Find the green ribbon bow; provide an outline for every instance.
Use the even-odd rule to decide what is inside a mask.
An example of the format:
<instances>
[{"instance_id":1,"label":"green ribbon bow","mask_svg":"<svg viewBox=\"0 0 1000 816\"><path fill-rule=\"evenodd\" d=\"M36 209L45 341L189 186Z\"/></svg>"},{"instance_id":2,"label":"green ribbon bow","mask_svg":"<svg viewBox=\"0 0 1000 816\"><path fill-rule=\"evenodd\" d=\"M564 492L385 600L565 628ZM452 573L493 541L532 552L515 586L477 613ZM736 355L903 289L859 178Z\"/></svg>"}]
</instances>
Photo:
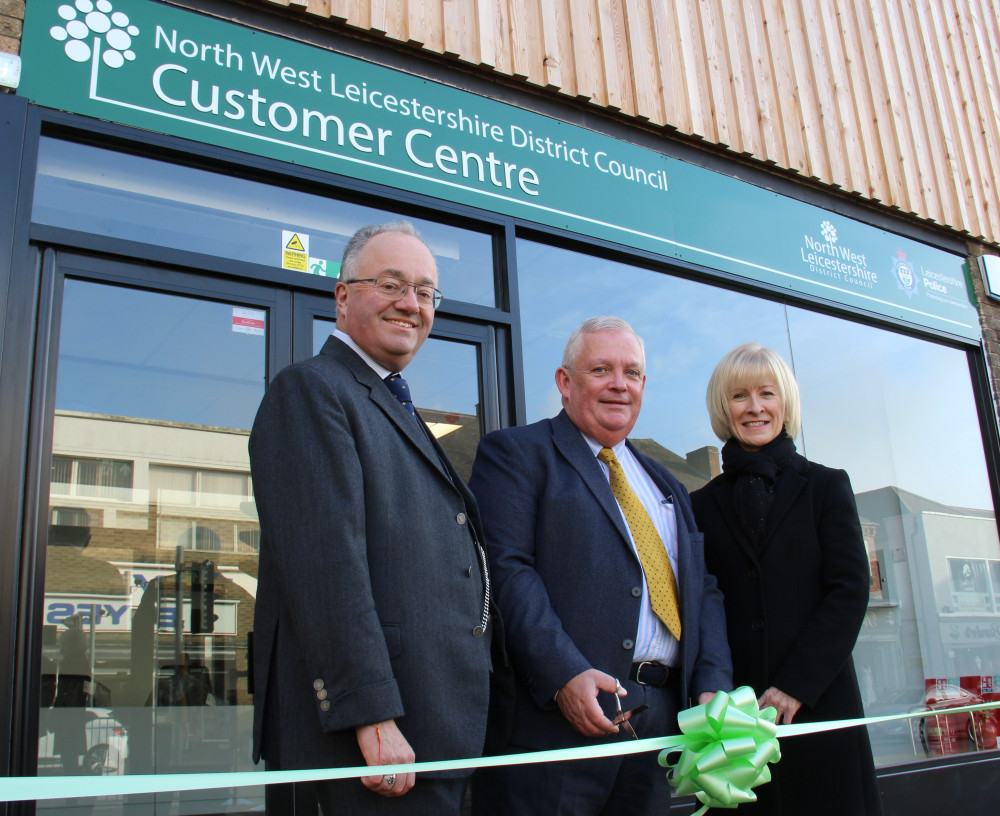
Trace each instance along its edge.
<instances>
[{"instance_id":1,"label":"green ribbon bow","mask_svg":"<svg viewBox=\"0 0 1000 816\"><path fill-rule=\"evenodd\" d=\"M770 781L771 775L767 765L781 760L775 723L776 711L772 706L760 711L753 688L743 686L730 693L719 691L707 704L695 706L678 713L679 728L689 739L676 762L670 762L667 757L677 751L665 750L659 754L659 765L669 768L668 779L679 795L694 795L703 806L692 816L701 816L711 807L732 809L742 803L757 801L752 788Z\"/></svg>"}]
</instances>

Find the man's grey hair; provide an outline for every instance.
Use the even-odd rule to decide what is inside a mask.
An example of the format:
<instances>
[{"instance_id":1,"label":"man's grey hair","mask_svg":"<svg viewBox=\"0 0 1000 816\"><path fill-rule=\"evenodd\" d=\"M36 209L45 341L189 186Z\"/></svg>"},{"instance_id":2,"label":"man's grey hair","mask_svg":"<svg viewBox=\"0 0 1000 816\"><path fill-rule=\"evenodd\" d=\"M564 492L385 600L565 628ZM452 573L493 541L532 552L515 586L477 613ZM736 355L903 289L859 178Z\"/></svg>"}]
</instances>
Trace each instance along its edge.
<instances>
[{"instance_id":1,"label":"man's grey hair","mask_svg":"<svg viewBox=\"0 0 1000 816\"><path fill-rule=\"evenodd\" d=\"M577 327L570 335L565 345L561 366L570 371L574 369L579 350L585 336L604 331L620 331L631 335L636 339L640 352L640 356L643 372L645 368L645 353L643 340L635 331L627 321L614 316L596 316L586 320Z\"/></svg>"},{"instance_id":2,"label":"man's grey hair","mask_svg":"<svg viewBox=\"0 0 1000 816\"><path fill-rule=\"evenodd\" d=\"M344 281L354 280L358 275L358 269L359 259L367 243L376 236L385 233L399 233L416 238L426 245L417 229L408 220L398 221L364 226L357 230L351 238L345 248L340 271L339 280Z\"/></svg>"}]
</instances>

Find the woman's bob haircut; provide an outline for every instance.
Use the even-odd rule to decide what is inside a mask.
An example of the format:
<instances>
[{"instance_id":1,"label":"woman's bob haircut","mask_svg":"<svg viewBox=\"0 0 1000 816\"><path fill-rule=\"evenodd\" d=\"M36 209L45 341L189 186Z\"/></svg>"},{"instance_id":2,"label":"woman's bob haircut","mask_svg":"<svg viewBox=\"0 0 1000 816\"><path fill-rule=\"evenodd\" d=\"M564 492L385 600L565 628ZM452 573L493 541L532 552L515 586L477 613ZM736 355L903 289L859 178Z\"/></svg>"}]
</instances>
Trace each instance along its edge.
<instances>
[{"instance_id":1,"label":"woman's bob haircut","mask_svg":"<svg viewBox=\"0 0 1000 816\"><path fill-rule=\"evenodd\" d=\"M779 354L756 343L746 343L732 350L722 358L711 375L707 389L706 402L713 431L720 440L727 441L732 437L728 400L735 388L762 385L769 382L776 386L784 407L784 427L791 438L797 437L800 430L800 394L794 375L786 362Z\"/></svg>"}]
</instances>

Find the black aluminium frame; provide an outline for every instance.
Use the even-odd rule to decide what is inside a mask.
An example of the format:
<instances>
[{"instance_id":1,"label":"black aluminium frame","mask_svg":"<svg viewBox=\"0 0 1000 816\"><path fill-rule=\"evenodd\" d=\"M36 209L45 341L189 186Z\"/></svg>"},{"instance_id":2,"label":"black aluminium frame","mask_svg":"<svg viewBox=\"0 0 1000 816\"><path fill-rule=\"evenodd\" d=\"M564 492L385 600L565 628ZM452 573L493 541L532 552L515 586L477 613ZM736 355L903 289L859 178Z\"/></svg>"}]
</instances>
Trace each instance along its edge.
<instances>
[{"instance_id":1,"label":"black aluminium frame","mask_svg":"<svg viewBox=\"0 0 1000 816\"><path fill-rule=\"evenodd\" d=\"M52 273L35 243L183 268L280 287L309 288L300 276L272 269L30 225L31 200L39 138L48 135L85 140L115 149L149 152L266 181L294 180L321 192L493 232L499 308L445 302L442 314L491 325L497 333L498 409L505 425L525 421L524 397L518 374L522 369L515 244L518 237L534 239L865 322L966 349L995 505L1000 508L1000 436L984 349L908 325L849 310L834 303L799 297L742 281L710 269L664 261L659 256L557 230L359 181L182 140L39 108L10 94L0 94L0 188L9 193L0 199L0 357L0 460L9 464L0 474L0 630L8 648L0 648L0 728L7 738L0 741L0 774L17 775L30 771L34 761L32 700L36 694L39 632L34 630L43 575L34 566L45 451L52 446L45 438L49 398L46 380L51 338L48 329L56 307ZM733 162L596 115L562 107L518 91L448 69L360 41L339 37L269 13L239 8L237 19L328 46L333 42L339 50L453 84L683 158L959 254L964 254L964 244L957 239ZM888 813L939 813L947 807L994 807L1000 786L1000 756L969 755L883 768L879 774ZM0 814L33 812L33 806L0 805ZM198 9L234 11L232 5L206 0Z\"/></svg>"},{"instance_id":2,"label":"black aluminium frame","mask_svg":"<svg viewBox=\"0 0 1000 816\"><path fill-rule=\"evenodd\" d=\"M26 683L26 665L21 650L28 634L23 630L29 618L23 606L22 577L32 573L23 548L27 510L26 466L29 447L35 329L40 273L37 254L28 247L27 232L30 215L30 195L22 195L33 183L35 156L27 133L38 128L37 114L22 100L4 96L0 98L0 138L5 146L0 151L0 188L11 192L0 199L0 293L3 297L3 307L0 311L0 460L8 464L0 473L0 632L7 648L0 649L0 727L8 738L21 731L25 723L13 689ZM12 738L0 741L0 772L10 775L20 766Z\"/></svg>"}]
</instances>

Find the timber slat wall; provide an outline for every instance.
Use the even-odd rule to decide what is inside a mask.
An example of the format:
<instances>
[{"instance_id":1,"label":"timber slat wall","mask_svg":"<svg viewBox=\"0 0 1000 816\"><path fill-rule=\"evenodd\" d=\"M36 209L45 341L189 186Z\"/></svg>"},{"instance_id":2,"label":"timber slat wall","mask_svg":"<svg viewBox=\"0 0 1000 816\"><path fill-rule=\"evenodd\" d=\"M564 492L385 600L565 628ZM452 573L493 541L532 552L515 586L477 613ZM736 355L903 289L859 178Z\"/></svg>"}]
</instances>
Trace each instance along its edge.
<instances>
[{"instance_id":1,"label":"timber slat wall","mask_svg":"<svg viewBox=\"0 0 1000 816\"><path fill-rule=\"evenodd\" d=\"M450 57L488 73L498 73L557 96L562 95L706 142L994 244L1000 246L1000 0L263 0L351 28L366 30L411 47Z\"/></svg>"}]
</instances>

